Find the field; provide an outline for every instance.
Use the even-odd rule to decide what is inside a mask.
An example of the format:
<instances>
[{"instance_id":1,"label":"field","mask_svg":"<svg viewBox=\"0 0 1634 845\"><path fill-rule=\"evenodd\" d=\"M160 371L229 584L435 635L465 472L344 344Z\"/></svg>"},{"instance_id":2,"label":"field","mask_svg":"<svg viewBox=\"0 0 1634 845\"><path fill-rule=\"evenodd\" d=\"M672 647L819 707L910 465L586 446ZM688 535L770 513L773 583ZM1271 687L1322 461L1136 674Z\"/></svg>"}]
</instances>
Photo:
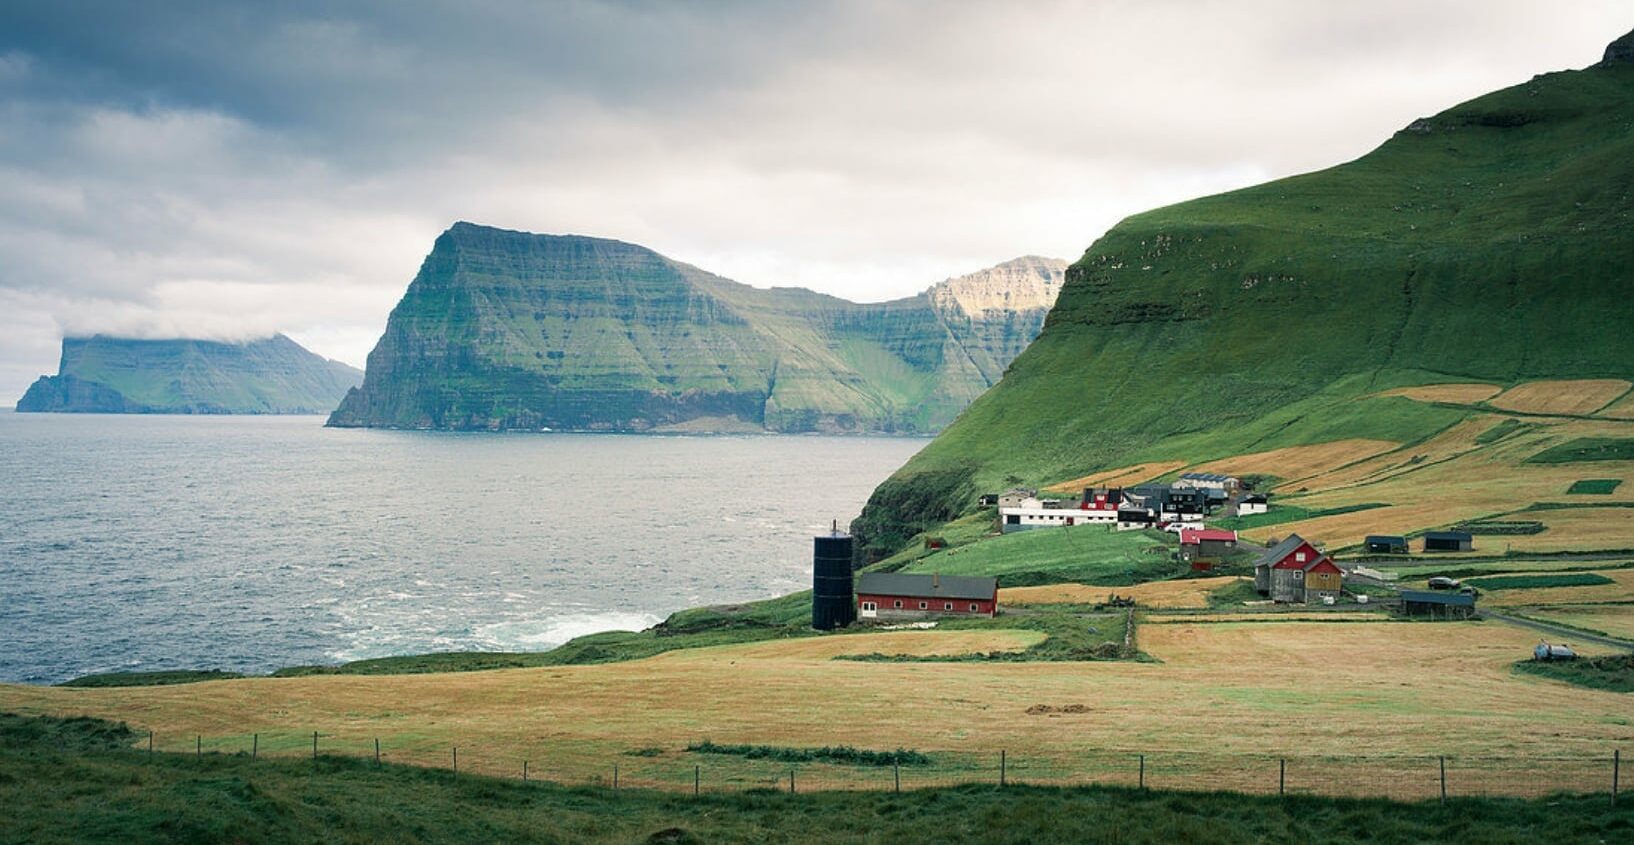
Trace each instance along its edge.
<instances>
[{"instance_id":1,"label":"field","mask_svg":"<svg viewBox=\"0 0 1634 845\"><path fill-rule=\"evenodd\" d=\"M1543 604L1593 604L1615 602L1625 603L1634 601L1634 569L1622 569L1580 574L1593 574L1602 576L1611 582L1576 586L1544 586L1528 588L1497 590L1481 597L1480 604L1497 607L1512 607Z\"/></svg>"},{"instance_id":2,"label":"field","mask_svg":"<svg viewBox=\"0 0 1634 845\"><path fill-rule=\"evenodd\" d=\"M1068 584L1007 588L1000 591L1000 606L1043 604L1093 604L1108 601L1111 595L1134 598L1140 605L1158 608L1185 608L1200 609L1208 606L1208 595L1214 591L1242 580L1235 576L1223 576L1151 582L1125 587L1095 587L1079 584Z\"/></svg>"},{"instance_id":3,"label":"field","mask_svg":"<svg viewBox=\"0 0 1634 845\"><path fill-rule=\"evenodd\" d=\"M1423 402L1443 402L1457 404L1477 404L1490 399L1504 391L1500 386L1482 383L1449 383L1445 384L1434 384L1394 389L1380 394L1386 396L1400 396Z\"/></svg>"},{"instance_id":4,"label":"field","mask_svg":"<svg viewBox=\"0 0 1634 845\"><path fill-rule=\"evenodd\" d=\"M1184 461L1170 461L1141 464L1103 471L1045 487L1046 492L1079 494L1085 487L1110 487L1131 486L1155 479L1186 466Z\"/></svg>"},{"instance_id":5,"label":"field","mask_svg":"<svg viewBox=\"0 0 1634 845\"><path fill-rule=\"evenodd\" d=\"M1506 410L1535 414L1570 415L1587 415L1603 408L1629 391L1631 382L1618 379L1597 380L1557 380L1530 382L1511 388L1489 402L1492 406Z\"/></svg>"},{"instance_id":6,"label":"field","mask_svg":"<svg viewBox=\"0 0 1634 845\"><path fill-rule=\"evenodd\" d=\"M1105 526L1086 525L1082 526L1038 528L986 539L969 545L944 550L920 557L904 568L902 572L997 576L1001 586L1020 586L1075 581L1114 587L1178 573L1184 567L1169 560L1175 540L1173 536L1139 531L1116 532Z\"/></svg>"},{"instance_id":7,"label":"field","mask_svg":"<svg viewBox=\"0 0 1634 845\"><path fill-rule=\"evenodd\" d=\"M1527 617L1550 621L1627 640L1634 641L1634 604L1610 604L1606 605L1571 605L1528 608L1523 612Z\"/></svg>"},{"instance_id":8,"label":"field","mask_svg":"<svg viewBox=\"0 0 1634 845\"><path fill-rule=\"evenodd\" d=\"M389 760L442 765L458 745L460 770L512 775L529 758L543 776L590 780L622 761L630 782L639 784L643 766L678 777L688 744L707 739L718 743L813 747L840 745L879 750L909 748L955 760L1005 749L1014 756L1062 765L1112 749L1155 754L1204 754L1193 765L1225 777L1240 764L1231 754L1369 755L1384 760L1368 776L1332 786L1342 792L1409 794L1391 789L1391 766L1414 768L1425 753L1478 757L1604 753L1612 744L1634 740L1626 698L1512 673L1510 664L1529 653L1535 632L1489 623L1409 624L1382 622L1175 622L1141 627L1140 644L1157 663L861 663L830 659L841 653L1019 646L1031 632L934 631L863 634L687 650L616 664L405 676L331 676L217 681L180 686L95 689L0 686L0 711L113 717L156 732L160 749L191 750L197 733L205 751L245 750L256 733L262 754L309 754L314 729L328 752L366 756L378 736ZM1028 707L1084 705L1084 714L1028 719ZM1338 724L1324 714L1347 713Z\"/></svg>"},{"instance_id":9,"label":"field","mask_svg":"<svg viewBox=\"0 0 1634 845\"><path fill-rule=\"evenodd\" d=\"M1351 439L1324 443L1289 447L1234 457L1207 463L1197 467L1197 471L1238 475L1269 475L1282 479L1281 486L1290 488L1298 481L1319 473L1397 449L1401 444L1382 440Z\"/></svg>"},{"instance_id":10,"label":"field","mask_svg":"<svg viewBox=\"0 0 1634 845\"><path fill-rule=\"evenodd\" d=\"M39 843L255 842L259 843L368 842L667 843L671 845L780 842L790 845L940 841L1050 845L1054 843L1114 842L1138 845L1179 842L1260 843L1444 842L1482 845L1546 840L1562 844L1612 842L1634 823L1634 808L1611 809L1602 795L1523 801L1453 797L1446 807L1430 800L1416 803L1225 794L1114 787L1061 788L975 783L963 787L791 795L768 785L752 791L709 784L698 797L605 787L568 787L361 761L326 756L318 761L251 759L241 756L148 755L118 748L117 732L95 723L0 717L0 827L0 841Z\"/></svg>"}]
</instances>

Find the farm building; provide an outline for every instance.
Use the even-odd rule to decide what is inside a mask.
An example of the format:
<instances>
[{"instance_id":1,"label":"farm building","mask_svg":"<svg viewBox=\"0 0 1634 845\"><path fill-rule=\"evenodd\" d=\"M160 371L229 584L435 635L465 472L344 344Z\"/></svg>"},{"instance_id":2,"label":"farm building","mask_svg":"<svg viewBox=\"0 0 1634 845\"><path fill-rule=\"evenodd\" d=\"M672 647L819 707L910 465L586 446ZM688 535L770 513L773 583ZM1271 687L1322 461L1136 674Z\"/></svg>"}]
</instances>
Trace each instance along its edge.
<instances>
[{"instance_id":1,"label":"farm building","mask_svg":"<svg viewBox=\"0 0 1634 845\"><path fill-rule=\"evenodd\" d=\"M1427 532L1424 537L1424 552L1448 552L1469 551L1473 550L1473 537L1469 532L1451 531Z\"/></svg>"},{"instance_id":2,"label":"farm building","mask_svg":"<svg viewBox=\"0 0 1634 845\"><path fill-rule=\"evenodd\" d=\"M1269 549L1257 562L1255 568L1255 586L1258 591L1269 596L1273 601L1285 603L1310 603L1328 597L1336 598L1341 594L1343 573L1339 567L1307 541L1295 533Z\"/></svg>"},{"instance_id":3,"label":"farm building","mask_svg":"<svg viewBox=\"0 0 1634 845\"><path fill-rule=\"evenodd\" d=\"M1156 527L1157 517L1155 513L1148 509L1124 507L1119 509L1116 516L1116 529L1120 531L1142 529Z\"/></svg>"},{"instance_id":4,"label":"farm building","mask_svg":"<svg viewBox=\"0 0 1634 845\"><path fill-rule=\"evenodd\" d=\"M1468 593L1447 593L1423 591L1402 591L1401 596L1403 613L1409 616L1418 616L1449 619L1467 619L1475 613L1475 595Z\"/></svg>"},{"instance_id":5,"label":"farm building","mask_svg":"<svg viewBox=\"0 0 1634 845\"><path fill-rule=\"evenodd\" d=\"M1368 535L1364 541L1364 548L1367 553L1374 554L1407 554L1409 550L1407 538L1401 536L1385 535Z\"/></svg>"},{"instance_id":6,"label":"farm building","mask_svg":"<svg viewBox=\"0 0 1634 845\"><path fill-rule=\"evenodd\" d=\"M1180 556L1182 561L1193 562L1203 560L1217 560L1235 549L1237 544L1237 532L1221 529L1183 529L1180 533Z\"/></svg>"},{"instance_id":7,"label":"farm building","mask_svg":"<svg viewBox=\"0 0 1634 845\"><path fill-rule=\"evenodd\" d=\"M1036 500L1036 491L1024 488L1013 488L998 497L997 504L1001 507L1018 507L1028 500Z\"/></svg>"},{"instance_id":8,"label":"farm building","mask_svg":"<svg viewBox=\"0 0 1634 845\"><path fill-rule=\"evenodd\" d=\"M1214 489L1226 494L1234 493L1240 486L1240 481L1236 477L1215 473L1187 472L1180 475L1174 486L1182 488L1203 489Z\"/></svg>"},{"instance_id":9,"label":"farm building","mask_svg":"<svg viewBox=\"0 0 1634 845\"><path fill-rule=\"evenodd\" d=\"M1207 499L1205 492L1199 489L1154 485L1147 485L1126 492L1125 497L1130 505L1154 511L1160 523L1201 521L1205 514Z\"/></svg>"},{"instance_id":10,"label":"farm building","mask_svg":"<svg viewBox=\"0 0 1634 845\"><path fill-rule=\"evenodd\" d=\"M1123 494L1121 489L1117 488L1100 489L1094 488L1084 488L1080 504L1080 508L1084 510L1095 510L1116 512L1123 503Z\"/></svg>"},{"instance_id":11,"label":"farm building","mask_svg":"<svg viewBox=\"0 0 1634 845\"><path fill-rule=\"evenodd\" d=\"M1237 515L1242 516L1268 513L1268 499L1266 495L1257 493L1246 496L1237 505Z\"/></svg>"},{"instance_id":12,"label":"farm building","mask_svg":"<svg viewBox=\"0 0 1634 845\"><path fill-rule=\"evenodd\" d=\"M916 619L939 615L994 616L997 608L997 585L994 577L946 576L935 574L865 573L858 576L856 583L858 618L884 620Z\"/></svg>"},{"instance_id":13,"label":"farm building","mask_svg":"<svg viewBox=\"0 0 1634 845\"><path fill-rule=\"evenodd\" d=\"M985 493L978 498L978 507L994 507L998 505L1000 497L998 493Z\"/></svg>"},{"instance_id":14,"label":"farm building","mask_svg":"<svg viewBox=\"0 0 1634 845\"><path fill-rule=\"evenodd\" d=\"M1014 506L1001 506L999 510L1001 532L1008 533L1042 527L1057 527L1093 524L1112 525L1118 521L1118 512L1116 508L1086 508L1067 502L1028 498Z\"/></svg>"}]
</instances>

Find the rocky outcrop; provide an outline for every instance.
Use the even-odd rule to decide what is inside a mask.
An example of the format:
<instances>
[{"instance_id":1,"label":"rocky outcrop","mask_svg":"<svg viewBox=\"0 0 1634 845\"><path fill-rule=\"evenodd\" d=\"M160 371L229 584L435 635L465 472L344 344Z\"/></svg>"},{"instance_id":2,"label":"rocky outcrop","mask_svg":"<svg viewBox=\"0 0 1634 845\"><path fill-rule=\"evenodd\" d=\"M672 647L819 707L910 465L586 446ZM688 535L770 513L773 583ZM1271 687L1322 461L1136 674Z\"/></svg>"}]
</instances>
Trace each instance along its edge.
<instances>
[{"instance_id":1,"label":"rocky outcrop","mask_svg":"<svg viewBox=\"0 0 1634 845\"><path fill-rule=\"evenodd\" d=\"M757 289L725 279L636 245L594 237L538 235L459 223L440 236L369 357L363 386L349 393L329 419L334 426L501 430L684 431L757 429L778 432L932 432L944 426L996 379L1038 330L1060 284L1064 263L1025 258L969 277L948 280L913 298L862 305L798 288ZM1014 282L1007 307L1002 286Z\"/></svg>"},{"instance_id":2,"label":"rocky outcrop","mask_svg":"<svg viewBox=\"0 0 1634 845\"><path fill-rule=\"evenodd\" d=\"M64 338L58 375L40 377L16 405L19 412L230 414L313 414L326 412L348 390L360 382L363 374L354 368L317 356L282 334L264 340L236 343L188 339L146 340L97 336L86 338Z\"/></svg>"},{"instance_id":3,"label":"rocky outcrop","mask_svg":"<svg viewBox=\"0 0 1634 845\"><path fill-rule=\"evenodd\" d=\"M1606 49L1601 64L1603 66L1628 65L1634 65L1634 30L1610 43Z\"/></svg>"}]
</instances>

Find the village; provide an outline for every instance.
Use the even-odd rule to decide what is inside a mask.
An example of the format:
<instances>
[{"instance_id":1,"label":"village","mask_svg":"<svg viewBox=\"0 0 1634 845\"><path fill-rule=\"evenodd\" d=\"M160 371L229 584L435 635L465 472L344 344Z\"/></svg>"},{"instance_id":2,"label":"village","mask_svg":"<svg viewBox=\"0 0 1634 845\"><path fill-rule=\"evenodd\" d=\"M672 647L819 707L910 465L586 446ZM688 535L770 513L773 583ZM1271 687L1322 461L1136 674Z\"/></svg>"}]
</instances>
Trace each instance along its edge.
<instances>
[{"instance_id":1,"label":"village","mask_svg":"<svg viewBox=\"0 0 1634 845\"><path fill-rule=\"evenodd\" d=\"M1021 488L981 496L978 503L992 516L989 539L1037 531L1082 531L1094 525L1103 533L1141 532L1161 542L1171 566L1144 584L1218 584L1252 590L1224 608L1245 612L1275 613L1295 610L1386 613L1401 619L1447 621L1475 619L1481 590L1444 575L1425 575L1407 586L1386 565L1444 554L1457 555L1477 551L1473 532L1458 530L1426 531L1410 538L1407 534L1370 534L1340 557L1330 553L1322 541L1291 532L1256 545L1233 528L1247 518L1265 518L1275 509L1270 497L1239 477L1216 473L1184 472L1170 482L1124 487L1084 487L1079 496L1041 496L1037 490ZM818 538L814 570L813 627L829 631L853 624L928 627L940 620L992 618L1012 610L1027 613L1041 587L1006 587L1003 576L869 568L852 572L850 539L835 527L833 534ZM1140 588L1132 582L1122 597L1114 587L1093 603L1093 609L1129 608L1131 624ZM1575 659L1577 653L1567 644L1543 640L1533 654L1539 660ZM926 552L953 554L939 537L925 539ZM1093 593L1084 585L1068 584L1072 596ZM919 569L936 559L928 556L912 566ZM1006 604L1006 593L1019 600Z\"/></svg>"}]
</instances>

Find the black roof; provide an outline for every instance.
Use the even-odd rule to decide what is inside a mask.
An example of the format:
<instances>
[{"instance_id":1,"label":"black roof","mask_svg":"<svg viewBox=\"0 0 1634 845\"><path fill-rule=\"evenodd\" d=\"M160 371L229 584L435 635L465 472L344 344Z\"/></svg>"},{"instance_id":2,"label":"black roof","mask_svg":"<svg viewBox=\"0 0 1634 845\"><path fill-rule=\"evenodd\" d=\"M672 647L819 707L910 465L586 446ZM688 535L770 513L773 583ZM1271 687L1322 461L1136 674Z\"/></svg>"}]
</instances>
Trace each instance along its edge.
<instances>
[{"instance_id":1,"label":"black roof","mask_svg":"<svg viewBox=\"0 0 1634 845\"><path fill-rule=\"evenodd\" d=\"M1403 603L1416 603L1474 607L1475 603L1475 595L1467 593L1431 592L1427 591L1404 591L1400 594Z\"/></svg>"},{"instance_id":2,"label":"black roof","mask_svg":"<svg viewBox=\"0 0 1634 845\"><path fill-rule=\"evenodd\" d=\"M858 576L855 589L860 594L925 597L949 599L968 599L991 600L996 597L996 579L992 577L889 573L863 573Z\"/></svg>"},{"instance_id":3,"label":"black roof","mask_svg":"<svg viewBox=\"0 0 1634 845\"><path fill-rule=\"evenodd\" d=\"M1472 533L1457 531L1433 531L1428 532L1424 535L1426 539L1441 540L1464 541L1472 541L1473 537Z\"/></svg>"},{"instance_id":4,"label":"black roof","mask_svg":"<svg viewBox=\"0 0 1634 845\"><path fill-rule=\"evenodd\" d=\"M1243 502L1250 503L1267 503L1267 495L1260 493L1255 493L1244 497Z\"/></svg>"},{"instance_id":5,"label":"black roof","mask_svg":"<svg viewBox=\"0 0 1634 845\"><path fill-rule=\"evenodd\" d=\"M1368 535L1365 539L1364 544L1377 544L1404 545L1408 542L1404 536L1386 535Z\"/></svg>"}]
</instances>

